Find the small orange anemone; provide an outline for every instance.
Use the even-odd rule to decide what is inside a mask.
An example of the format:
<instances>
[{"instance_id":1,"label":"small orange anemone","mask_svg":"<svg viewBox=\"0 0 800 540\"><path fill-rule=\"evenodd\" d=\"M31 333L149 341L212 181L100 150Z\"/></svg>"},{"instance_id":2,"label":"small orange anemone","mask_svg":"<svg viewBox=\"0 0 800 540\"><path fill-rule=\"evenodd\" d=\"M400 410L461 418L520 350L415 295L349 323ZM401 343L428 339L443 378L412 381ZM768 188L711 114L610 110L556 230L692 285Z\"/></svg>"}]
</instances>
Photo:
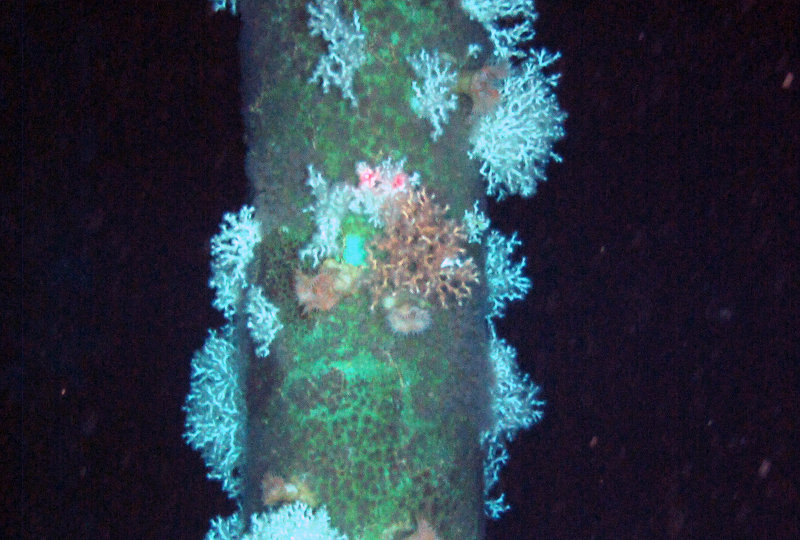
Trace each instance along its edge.
<instances>
[{"instance_id":1,"label":"small orange anemone","mask_svg":"<svg viewBox=\"0 0 800 540\"><path fill-rule=\"evenodd\" d=\"M299 270L295 272L295 290L298 301L303 308L303 313L306 314L314 310L327 311L331 309L339 302L341 295L335 288L336 278L333 272L327 271L323 268L317 275L307 275Z\"/></svg>"}]
</instances>

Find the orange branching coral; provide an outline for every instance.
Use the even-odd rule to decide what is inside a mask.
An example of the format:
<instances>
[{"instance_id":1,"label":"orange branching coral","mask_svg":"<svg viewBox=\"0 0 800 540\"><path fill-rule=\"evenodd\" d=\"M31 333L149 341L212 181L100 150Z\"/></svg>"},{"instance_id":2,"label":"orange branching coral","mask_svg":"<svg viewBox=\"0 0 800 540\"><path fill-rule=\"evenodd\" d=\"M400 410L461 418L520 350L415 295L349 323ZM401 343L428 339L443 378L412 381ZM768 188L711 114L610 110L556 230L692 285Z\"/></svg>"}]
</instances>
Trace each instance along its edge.
<instances>
[{"instance_id":1,"label":"orange branching coral","mask_svg":"<svg viewBox=\"0 0 800 540\"><path fill-rule=\"evenodd\" d=\"M449 301L454 299L459 305L471 295L471 284L478 282L478 270L472 258L464 258L466 236L462 227L457 225L455 221L444 217L447 209L436 204L432 195L423 190L410 190L394 203L398 206L394 212L385 212L387 219L383 235L372 243L370 255L373 289L373 305L377 304L384 294L405 291L429 301L437 301L446 310Z\"/></svg>"}]
</instances>

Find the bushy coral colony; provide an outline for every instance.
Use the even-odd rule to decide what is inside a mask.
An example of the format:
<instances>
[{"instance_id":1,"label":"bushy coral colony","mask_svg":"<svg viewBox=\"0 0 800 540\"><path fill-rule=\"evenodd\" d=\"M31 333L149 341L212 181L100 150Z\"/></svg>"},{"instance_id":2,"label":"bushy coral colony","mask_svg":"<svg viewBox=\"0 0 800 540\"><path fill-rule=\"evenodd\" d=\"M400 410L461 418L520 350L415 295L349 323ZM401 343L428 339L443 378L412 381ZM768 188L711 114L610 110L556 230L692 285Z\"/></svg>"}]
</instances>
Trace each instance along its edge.
<instances>
[{"instance_id":1,"label":"bushy coral colony","mask_svg":"<svg viewBox=\"0 0 800 540\"><path fill-rule=\"evenodd\" d=\"M514 253L520 240L493 229L472 180L483 179L488 196L533 195L549 162L559 159L552 146L563 136L564 116L553 93L559 76L546 72L558 56L532 48L535 14L531 0L461 0L465 14L452 13L447 2L400 3L376 0L358 2L359 10L337 0L314 0L305 6L308 32L297 31L298 11L287 3L211 1L214 8L241 12L259 34L263 23L279 28L273 34L290 53L275 55L274 44L256 46L248 65L263 66L253 80L261 81L246 109L250 155L249 174L262 199L226 216L211 243L213 304L226 317L223 329L213 330L193 359L185 438L204 457L210 474L241 505L238 513L212 520L208 539L312 539L415 540L480 538L483 527L473 508L482 498L486 515L496 519L508 508L500 489L500 470L508 459L507 443L543 416L539 388L517 367L515 348L498 336L494 323L510 301L524 298L532 284ZM305 176L304 189L298 188L297 159ZM462 36L442 28L463 28Z\"/></svg>"},{"instance_id":2,"label":"bushy coral colony","mask_svg":"<svg viewBox=\"0 0 800 540\"><path fill-rule=\"evenodd\" d=\"M482 160L480 172L487 181L487 193L500 199L510 194L517 194L528 197L535 194L537 183L546 179L546 166L552 160L561 159L552 150L554 143L564 136L563 123L567 115L561 111L553 91L559 75L546 76L543 70L557 60L558 55L539 51L534 53L504 78L499 92L500 96L493 112L480 118L471 138L472 148L469 152L470 157Z\"/></svg>"},{"instance_id":3,"label":"bushy coral colony","mask_svg":"<svg viewBox=\"0 0 800 540\"><path fill-rule=\"evenodd\" d=\"M195 449L200 452L209 470L208 477L222 482L223 489L232 497L237 497L241 492L241 482L235 471L240 464L245 444L246 409L242 376L242 360L232 339L232 328L226 327L219 331L212 330L201 350L193 355L191 367L191 387L185 403L186 419L185 440Z\"/></svg>"},{"instance_id":4,"label":"bushy coral colony","mask_svg":"<svg viewBox=\"0 0 800 540\"><path fill-rule=\"evenodd\" d=\"M352 23L346 20L339 9L338 0L318 0L307 5L310 16L309 25L312 35L321 35L328 43L328 52L320 58L310 79L311 83L318 81L322 83L323 92L328 93L330 85L339 86L343 96L350 100L352 105L356 106L358 101L353 91L353 80L355 72L365 60L365 44L366 40L359 21L358 13L354 10Z\"/></svg>"},{"instance_id":5,"label":"bushy coral colony","mask_svg":"<svg viewBox=\"0 0 800 540\"><path fill-rule=\"evenodd\" d=\"M457 108L457 99L453 91L458 79L457 73L453 67L452 63L440 57L438 51L429 52L422 48L417 54L408 57L408 62L412 67L417 77L421 79L421 84L416 80L411 83L414 95L411 100L411 108L417 116L428 119L435 129L430 133L434 142L443 134L443 124L447 123L450 112Z\"/></svg>"}]
</instances>

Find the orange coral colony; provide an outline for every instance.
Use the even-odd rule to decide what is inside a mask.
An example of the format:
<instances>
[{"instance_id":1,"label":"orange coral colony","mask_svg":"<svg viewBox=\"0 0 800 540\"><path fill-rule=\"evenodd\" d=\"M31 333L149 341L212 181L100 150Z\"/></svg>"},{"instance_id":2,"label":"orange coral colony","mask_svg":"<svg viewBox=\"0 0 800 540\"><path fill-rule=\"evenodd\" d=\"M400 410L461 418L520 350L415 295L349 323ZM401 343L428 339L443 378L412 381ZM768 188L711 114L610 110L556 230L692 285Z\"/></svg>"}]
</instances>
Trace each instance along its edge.
<instances>
[{"instance_id":1,"label":"orange coral colony","mask_svg":"<svg viewBox=\"0 0 800 540\"><path fill-rule=\"evenodd\" d=\"M410 190L405 197L397 201L399 211L387 222L384 234L372 244L369 258L372 272L373 294L373 306L377 304L385 293L404 291L429 301L436 301L446 310L451 299L460 305L471 296L471 284L478 282L478 270L472 258L464 258L466 236L462 228L454 220L443 218L448 208L435 204L433 195L429 195L423 190Z\"/></svg>"},{"instance_id":2,"label":"orange coral colony","mask_svg":"<svg viewBox=\"0 0 800 540\"><path fill-rule=\"evenodd\" d=\"M363 269L346 263L340 263L332 259L325 259L317 275L307 275L299 270L295 270L295 293L299 303L303 308L303 313L307 314L313 310L328 311L334 307L343 296L354 294L363 281Z\"/></svg>"},{"instance_id":3,"label":"orange coral colony","mask_svg":"<svg viewBox=\"0 0 800 540\"><path fill-rule=\"evenodd\" d=\"M303 308L303 313L306 314L314 310L327 311L333 308L339 302L341 295L334 287L336 279L333 272L324 268L315 275L307 275L298 270L295 273L295 291L298 301Z\"/></svg>"}]
</instances>

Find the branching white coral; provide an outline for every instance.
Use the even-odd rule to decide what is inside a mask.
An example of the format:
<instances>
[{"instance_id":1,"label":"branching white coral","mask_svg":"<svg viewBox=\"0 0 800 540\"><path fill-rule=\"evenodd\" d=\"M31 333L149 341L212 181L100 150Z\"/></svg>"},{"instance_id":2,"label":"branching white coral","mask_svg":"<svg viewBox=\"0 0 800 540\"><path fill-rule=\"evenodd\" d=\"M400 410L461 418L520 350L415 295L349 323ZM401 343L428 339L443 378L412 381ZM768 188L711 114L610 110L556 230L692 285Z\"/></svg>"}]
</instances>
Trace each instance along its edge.
<instances>
[{"instance_id":1,"label":"branching white coral","mask_svg":"<svg viewBox=\"0 0 800 540\"><path fill-rule=\"evenodd\" d=\"M240 540L242 534L244 529L244 524L241 517L241 510L225 518L218 516L212 519L210 524L210 528L205 536L204 540Z\"/></svg>"},{"instance_id":2,"label":"branching white coral","mask_svg":"<svg viewBox=\"0 0 800 540\"><path fill-rule=\"evenodd\" d=\"M210 0L214 13L221 10L230 9L231 14L236 15L236 0Z\"/></svg>"},{"instance_id":3,"label":"branching white coral","mask_svg":"<svg viewBox=\"0 0 800 540\"><path fill-rule=\"evenodd\" d=\"M503 316L506 305L511 301L524 298L532 285L531 280L524 275L525 260L524 256L519 263L514 263L511 258L514 251L521 243L514 232L510 238L495 230L490 230L486 238L486 259L485 268L487 283L489 291L488 298L490 309L487 319Z\"/></svg>"},{"instance_id":4,"label":"branching white coral","mask_svg":"<svg viewBox=\"0 0 800 540\"><path fill-rule=\"evenodd\" d=\"M405 159L395 160L390 156L376 166L371 166L365 162L356 163L356 173L359 179L358 189L352 189L353 197L348 208L354 213L364 215L375 228L382 228L385 224L385 213L387 201L410 189L420 185L419 173L409 174L405 172Z\"/></svg>"},{"instance_id":5,"label":"branching white coral","mask_svg":"<svg viewBox=\"0 0 800 540\"><path fill-rule=\"evenodd\" d=\"M301 259L310 259L314 267L318 266L325 258L338 254L340 250L337 240L341 228L341 224L353 196L352 187L341 184L331 186L327 180L309 164L308 168L309 174L307 184L311 189L316 201L303 211L313 213L316 226L316 230L310 243L300 250L299 255Z\"/></svg>"},{"instance_id":6,"label":"branching white coral","mask_svg":"<svg viewBox=\"0 0 800 540\"><path fill-rule=\"evenodd\" d=\"M457 81L457 73L453 68L452 63L441 58L437 50L430 53L422 48L418 53L407 58L417 76L423 80L421 85L416 81L412 81L412 88L415 94L411 101L411 108L417 116L428 120L434 128L430 135L435 142L443 133L442 125L448 123L449 112L457 108L457 98L451 91Z\"/></svg>"},{"instance_id":7,"label":"branching white coral","mask_svg":"<svg viewBox=\"0 0 800 540\"><path fill-rule=\"evenodd\" d=\"M248 291L247 302L245 309L247 316L247 326L251 336L256 345L255 354L260 357L265 358L269 355L269 346L276 335L283 327L277 316L279 309L267 300L262 287L253 285Z\"/></svg>"},{"instance_id":8,"label":"branching white coral","mask_svg":"<svg viewBox=\"0 0 800 540\"><path fill-rule=\"evenodd\" d=\"M494 499L490 495L499 479L499 472L508 460L507 444L511 442L519 431L528 428L542 419L544 402L537 397L541 389L529 379L528 374L521 372L516 362L516 350L504 340L497 336L493 324L490 324L490 359L495 381L491 390L492 408L494 423L491 428L482 433L481 442L486 453L484 464L484 474L485 508L487 515L494 519L509 508L504 502L502 494Z\"/></svg>"},{"instance_id":9,"label":"branching white coral","mask_svg":"<svg viewBox=\"0 0 800 540\"><path fill-rule=\"evenodd\" d=\"M216 296L212 303L214 307L222 311L227 318L231 319L234 314L243 289L246 285L246 273L247 267L254 256L255 246L262 240L261 224L254 216L255 209L250 206L243 206L238 214L230 213L224 214L219 233L211 239L211 269L212 275L209 281L209 286L216 291Z\"/></svg>"},{"instance_id":10,"label":"branching white coral","mask_svg":"<svg viewBox=\"0 0 800 540\"><path fill-rule=\"evenodd\" d=\"M482 161L480 171L488 183L487 194L494 196L499 200L508 195L518 194L526 197L535 194L538 182L546 180L546 166L551 160L560 162L560 158L553 150L554 144L564 136L564 122L567 116L561 109L553 90L557 83L559 75L546 75L543 70L557 59L558 55L540 51L525 62L503 81L500 102L493 112L482 117L475 127L471 140L472 146L468 156Z\"/></svg>"},{"instance_id":11,"label":"branching white coral","mask_svg":"<svg viewBox=\"0 0 800 540\"><path fill-rule=\"evenodd\" d=\"M184 436L188 444L200 452L209 469L208 478L222 481L223 489L233 498L241 492L241 480L235 472L243 453L245 440L246 406L243 389L241 358L232 340L232 328L227 326L219 332L211 330L202 349L193 356L191 366L191 384L184 408L186 415L186 429Z\"/></svg>"},{"instance_id":12,"label":"branching white coral","mask_svg":"<svg viewBox=\"0 0 800 540\"><path fill-rule=\"evenodd\" d=\"M355 186L341 182L331 185L312 165L308 166L309 176L307 182L315 199L313 204L305 208L304 212L313 213L316 230L310 242L299 251L300 259L311 261L314 267L318 266L324 259L338 255L342 248L339 238L342 221L348 212L364 215L374 227L381 227L385 225L385 208L387 200L407 191L410 187L419 185L420 181L417 173L409 175L404 170L405 159L396 160L388 158L375 167L360 161L355 167L359 180L359 186Z\"/></svg>"},{"instance_id":13,"label":"branching white coral","mask_svg":"<svg viewBox=\"0 0 800 540\"><path fill-rule=\"evenodd\" d=\"M330 85L339 86L344 97L350 100L353 106L357 106L357 99L353 91L353 80L356 70L366 61L366 38L358 17L358 13L354 10L352 23L347 21L340 11L339 0L316 0L306 5L311 17L308 24L311 29L311 35L321 35L328 43L328 53L320 58L309 82L321 82L324 94L328 92Z\"/></svg>"},{"instance_id":14,"label":"branching white coral","mask_svg":"<svg viewBox=\"0 0 800 540\"><path fill-rule=\"evenodd\" d=\"M524 57L525 53L518 48L519 44L524 44L531 41L535 35L533 24L537 17L533 0L461 0L462 8L468 13L470 17L483 25L493 45L495 55L504 59Z\"/></svg>"},{"instance_id":15,"label":"branching white coral","mask_svg":"<svg viewBox=\"0 0 800 540\"><path fill-rule=\"evenodd\" d=\"M473 207L472 211L466 210L462 219L467 235L468 242L473 243L481 243L484 234L490 225L490 220L486 214L480 209L478 201L474 201Z\"/></svg>"},{"instance_id":16,"label":"branching white coral","mask_svg":"<svg viewBox=\"0 0 800 540\"><path fill-rule=\"evenodd\" d=\"M296 502L290 505L283 505L278 509L268 513L261 513L252 516L249 533L242 538L245 540L347 540L347 536L341 533L330 525L330 518L324 506L314 511L303 502Z\"/></svg>"}]
</instances>

